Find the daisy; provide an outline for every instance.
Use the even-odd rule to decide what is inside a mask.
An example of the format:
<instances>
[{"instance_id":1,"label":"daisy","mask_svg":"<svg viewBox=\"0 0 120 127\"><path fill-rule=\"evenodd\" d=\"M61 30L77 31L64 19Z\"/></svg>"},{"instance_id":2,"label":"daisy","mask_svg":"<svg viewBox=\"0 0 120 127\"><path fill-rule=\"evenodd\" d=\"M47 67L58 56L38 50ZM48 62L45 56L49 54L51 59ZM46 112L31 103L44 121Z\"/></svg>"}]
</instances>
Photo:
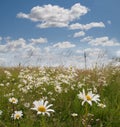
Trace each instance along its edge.
<instances>
[{"instance_id":1,"label":"daisy","mask_svg":"<svg viewBox=\"0 0 120 127\"><path fill-rule=\"evenodd\" d=\"M99 103L98 102L98 106L102 108L105 108L107 106L105 104Z\"/></svg>"},{"instance_id":2,"label":"daisy","mask_svg":"<svg viewBox=\"0 0 120 127\"><path fill-rule=\"evenodd\" d=\"M71 116L73 117L77 117L79 115L76 113L72 113Z\"/></svg>"},{"instance_id":3,"label":"daisy","mask_svg":"<svg viewBox=\"0 0 120 127\"><path fill-rule=\"evenodd\" d=\"M17 104L18 103L18 99L17 99L13 97L11 98L9 98L9 102L14 103L12 104Z\"/></svg>"},{"instance_id":4,"label":"daisy","mask_svg":"<svg viewBox=\"0 0 120 127\"><path fill-rule=\"evenodd\" d=\"M43 115L47 114L49 117L50 115L49 111L50 112L54 112L54 110L52 109L48 109L53 105L51 104L48 105L48 101L44 101L42 98L42 100L36 101L33 102L34 106L35 107L30 109L38 111L37 112L37 114L42 114Z\"/></svg>"},{"instance_id":5,"label":"daisy","mask_svg":"<svg viewBox=\"0 0 120 127\"><path fill-rule=\"evenodd\" d=\"M97 94L93 94L92 91L89 91L86 95L84 88L83 91L78 94L78 98L83 100L82 104L83 106L86 101L88 104L92 105L92 101L96 103L98 103L98 101L100 101L99 97L101 97Z\"/></svg>"},{"instance_id":6,"label":"daisy","mask_svg":"<svg viewBox=\"0 0 120 127\"><path fill-rule=\"evenodd\" d=\"M15 119L13 120L17 119L18 121L23 115L22 111L15 111L12 115L11 117Z\"/></svg>"}]
</instances>

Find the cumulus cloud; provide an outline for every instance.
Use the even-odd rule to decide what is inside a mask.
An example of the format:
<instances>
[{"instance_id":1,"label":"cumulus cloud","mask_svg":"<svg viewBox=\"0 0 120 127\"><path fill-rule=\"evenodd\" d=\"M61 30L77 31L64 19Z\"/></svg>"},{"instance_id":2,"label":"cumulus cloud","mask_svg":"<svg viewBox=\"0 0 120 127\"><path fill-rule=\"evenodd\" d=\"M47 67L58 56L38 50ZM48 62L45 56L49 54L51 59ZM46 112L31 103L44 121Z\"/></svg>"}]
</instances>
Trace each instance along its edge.
<instances>
[{"instance_id":1,"label":"cumulus cloud","mask_svg":"<svg viewBox=\"0 0 120 127\"><path fill-rule=\"evenodd\" d=\"M85 32L81 31L80 32L76 32L73 36L74 38L84 36L85 34Z\"/></svg>"},{"instance_id":2,"label":"cumulus cloud","mask_svg":"<svg viewBox=\"0 0 120 127\"><path fill-rule=\"evenodd\" d=\"M87 49L82 50L84 49L78 50L76 50L76 53L82 54L86 53L86 55L92 57L90 56L95 57L96 56L97 58L100 54L104 54L106 52L102 49L98 48L85 48Z\"/></svg>"},{"instance_id":3,"label":"cumulus cloud","mask_svg":"<svg viewBox=\"0 0 120 127\"><path fill-rule=\"evenodd\" d=\"M53 47L52 46L48 46L44 48L44 50L46 53L50 53L50 52Z\"/></svg>"},{"instance_id":4,"label":"cumulus cloud","mask_svg":"<svg viewBox=\"0 0 120 127\"><path fill-rule=\"evenodd\" d=\"M107 50L105 50L101 48L86 48L83 50L84 49L78 50L75 52L83 56L83 63L82 61L83 65L83 68L85 66L84 53L86 54L86 61L87 67L92 67L96 66L96 65L101 67L103 65L107 65L110 61L109 57L106 51Z\"/></svg>"},{"instance_id":5,"label":"cumulus cloud","mask_svg":"<svg viewBox=\"0 0 120 127\"><path fill-rule=\"evenodd\" d=\"M105 27L104 23L102 22L92 22L88 24L83 25L85 24L82 24L78 23L72 24L69 26L69 29L74 30L78 29L83 30L88 30L92 28L98 27L101 28Z\"/></svg>"},{"instance_id":6,"label":"cumulus cloud","mask_svg":"<svg viewBox=\"0 0 120 127\"><path fill-rule=\"evenodd\" d=\"M20 18L24 18L29 19L29 15L25 14L21 12L17 14L17 17Z\"/></svg>"},{"instance_id":7,"label":"cumulus cloud","mask_svg":"<svg viewBox=\"0 0 120 127\"><path fill-rule=\"evenodd\" d=\"M117 40L113 39L109 39L109 37L105 36L103 37L96 38L90 37L86 37L81 40L83 42L88 42L88 44L95 46L120 46L120 44Z\"/></svg>"},{"instance_id":8,"label":"cumulus cloud","mask_svg":"<svg viewBox=\"0 0 120 127\"><path fill-rule=\"evenodd\" d=\"M47 41L48 43L47 38L43 38L41 37L37 39L32 38L31 40L30 38L30 41L31 43L36 44L47 43Z\"/></svg>"},{"instance_id":9,"label":"cumulus cloud","mask_svg":"<svg viewBox=\"0 0 120 127\"><path fill-rule=\"evenodd\" d=\"M25 47L26 43L26 40L22 39L24 38L20 38L16 40L9 40L5 46L6 50L7 51L15 51Z\"/></svg>"},{"instance_id":10,"label":"cumulus cloud","mask_svg":"<svg viewBox=\"0 0 120 127\"><path fill-rule=\"evenodd\" d=\"M23 38L19 38L15 40L13 40L10 38L4 39L2 40L7 42L0 44L0 58L1 56L0 62L1 60L0 65L5 66L19 65L20 62L23 66L27 65L42 66L59 66L57 65L72 66L81 67L83 68L85 63L84 58L84 52L86 52L87 63L87 67L93 66L98 61L98 63L98 64L103 65L100 63L105 63L109 62L108 58L105 51L103 49L95 48L87 48L83 50L82 47L75 47L76 45L68 41L60 42L57 43L52 45L47 45L47 47L41 47L37 45L32 44L35 43L40 43L36 41L38 40L36 39L34 40L28 39L28 42ZM92 37L86 37L88 38L83 38L90 41L94 38ZM120 54L119 50L118 52L117 50L116 55L119 56ZM31 43L28 43L30 40L31 40ZM98 56L100 58L99 61L98 60ZM43 41L45 39L44 37Z\"/></svg>"},{"instance_id":11,"label":"cumulus cloud","mask_svg":"<svg viewBox=\"0 0 120 127\"><path fill-rule=\"evenodd\" d=\"M78 49L77 51L76 49L76 53L82 54L83 52L83 50Z\"/></svg>"},{"instance_id":12,"label":"cumulus cloud","mask_svg":"<svg viewBox=\"0 0 120 127\"><path fill-rule=\"evenodd\" d=\"M92 36L88 36L80 40L82 42L88 42L92 40L94 38Z\"/></svg>"},{"instance_id":13,"label":"cumulus cloud","mask_svg":"<svg viewBox=\"0 0 120 127\"><path fill-rule=\"evenodd\" d=\"M68 23L60 22L52 22L48 21L50 22L46 22L39 24L37 24L36 27L41 28L55 27L59 27L60 28L69 26L68 25Z\"/></svg>"},{"instance_id":14,"label":"cumulus cloud","mask_svg":"<svg viewBox=\"0 0 120 127\"><path fill-rule=\"evenodd\" d=\"M4 66L6 62L6 59L4 58L0 58L0 66Z\"/></svg>"},{"instance_id":15,"label":"cumulus cloud","mask_svg":"<svg viewBox=\"0 0 120 127\"><path fill-rule=\"evenodd\" d=\"M116 56L120 58L120 50L119 50L117 51L116 52Z\"/></svg>"},{"instance_id":16,"label":"cumulus cloud","mask_svg":"<svg viewBox=\"0 0 120 127\"><path fill-rule=\"evenodd\" d=\"M4 45L0 45L0 53L3 53L7 51L6 48L6 46Z\"/></svg>"},{"instance_id":17,"label":"cumulus cloud","mask_svg":"<svg viewBox=\"0 0 120 127\"><path fill-rule=\"evenodd\" d=\"M22 63L22 65L26 64L33 65L31 64L37 61L37 57L40 55L41 51L40 47L37 47L31 43L27 43L27 40L23 39L24 38L19 38L15 40L13 40L10 38L5 38L3 39L4 43L0 44L0 54L1 58L4 58L5 59L5 64L2 66L10 66L14 65L13 66L16 64L17 65L20 63ZM0 61L0 66L4 61L1 63Z\"/></svg>"},{"instance_id":18,"label":"cumulus cloud","mask_svg":"<svg viewBox=\"0 0 120 127\"><path fill-rule=\"evenodd\" d=\"M106 54L104 50L99 48L87 48L83 51L87 53L86 54L90 56L91 57L98 57L96 58L101 57Z\"/></svg>"},{"instance_id":19,"label":"cumulus cloud","mask_svg":"<svg viewBox=\"0 0 120 127\"><path fill-rule=\"evenodd\" d=\"M75 44L73 44L67 41L63 42L59 42L53 45L53 47L64 48L62 49L66 48L70 48L75 47Z\"/></svg>"},{"instance_id":20,"label":"cumulus cloud","mask_svg":"<svg viewBox=\"0 0 120 127\"><path fill-rule=\"evenodd\" d=\"M42 6L36 6L32 8L29 14L28 14L21 12L17 14L18 19L19 18L23 18L30 19L32 21L37 22L41 22L36 26L41 28L56 27L67 27L71 21L75 21L74 20L79 18L83 15L85 15L88 11L89 9L87 7L83 6L79 3L77 3L73 5L70 9L66 9L57 5L52 5L50 4Z\"/></svg>"},{"instance_id":21,"label":"cumulus cloud","mask_svg":"<svg viewBox=\"0 0 120 127\"><path fill-rule=\"evenodd\" d=\"M23 58L27 58L30 59L31 57L35 57L39 55L40 55L41 51L41 49L40 48L36 48L32 46L26 46L26 48L23 55L22 56Z\"/></svg>"},{"instance_id":22,"label":"cumulus cloud","mask_svg":"<svg viewBox=\"0 0 120 127\"><path fill-rule=\"evenodd\" d=\"M3 53L11 51L15 51L21 48L24 48L26 44L25 45L26 41L22 38L18 38L20 39L14 40L7 39L5 44L1 45L0 46L0 52L5 52Z\"/></svg>"}]
</instances>

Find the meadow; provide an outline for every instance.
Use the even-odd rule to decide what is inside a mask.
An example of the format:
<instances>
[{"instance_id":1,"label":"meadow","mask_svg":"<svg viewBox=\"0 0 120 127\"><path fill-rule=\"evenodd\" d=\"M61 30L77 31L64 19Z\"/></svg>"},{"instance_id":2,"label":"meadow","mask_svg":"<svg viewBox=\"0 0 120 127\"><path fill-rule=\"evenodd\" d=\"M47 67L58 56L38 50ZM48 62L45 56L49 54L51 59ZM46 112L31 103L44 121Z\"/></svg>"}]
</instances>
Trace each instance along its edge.
<instances>
[{"instance_id":1,"label":"meadow","mask_svg":"<svg viewBox=\"0 0 120 127\"><path fill-rule=\"evenodd\" d=\"M0 127L119 127L120 125L120 67L115 67L110 65L110 66L99 68L95 67L91 69L79 69L72 67L67 68L65 67L19 67L5 68L1 67L0 70Z\"/></svg>"}]
</instances>

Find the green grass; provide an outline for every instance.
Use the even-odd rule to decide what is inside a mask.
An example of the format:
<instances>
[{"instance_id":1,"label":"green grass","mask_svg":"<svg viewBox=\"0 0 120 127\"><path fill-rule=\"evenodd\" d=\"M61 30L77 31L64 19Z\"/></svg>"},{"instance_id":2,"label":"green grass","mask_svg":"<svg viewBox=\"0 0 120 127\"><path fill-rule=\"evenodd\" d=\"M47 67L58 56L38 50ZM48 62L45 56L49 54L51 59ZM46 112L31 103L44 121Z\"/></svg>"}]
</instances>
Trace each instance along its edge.
<instances>
[{"instance_id":1,"label":"green grass","mask_svg":"<svg viewBox=\"0 0 120 127\"><path fill-rule=\"evenodd\" d=\"M87 120L86 124L92 127L119 127L120 123L120 67L113 67L109 66L111 67L107 67L99 69L96 68L88 70L83 70L71 68L57 67L32 68L28 67L24 68L0 68L0 110L4 112L0 116L0 127L84 127L81 121ZM42 99L43 98L49 102L49 104L54 104L51 108L55 110L55 112L51 114L49 118L46 114L44 117L44 121L45 125L41 125L42 119L42 115L37 115L37 112L30 109L33 107L33 101ZM98 107L96 103L93 102L92 106L86 103L82 107L81 102L83 101L78 98L78 94L84 89L87 91L92 90L94 94L99 94L100 96L101 103L103 103L107 106L104 108ZM14 105L14 110L22 110L23 114L22 118L18 120L14 120L10 117L13 112L13 104L10 103L8 99L12 97L18 98L18 104ZM79 116L74 117L70 114L75 113ZM86 106L87 104L87 116L86 113ZM10 72L10 74L4 72L6 71Z\"/></svg>"}]
</instances>

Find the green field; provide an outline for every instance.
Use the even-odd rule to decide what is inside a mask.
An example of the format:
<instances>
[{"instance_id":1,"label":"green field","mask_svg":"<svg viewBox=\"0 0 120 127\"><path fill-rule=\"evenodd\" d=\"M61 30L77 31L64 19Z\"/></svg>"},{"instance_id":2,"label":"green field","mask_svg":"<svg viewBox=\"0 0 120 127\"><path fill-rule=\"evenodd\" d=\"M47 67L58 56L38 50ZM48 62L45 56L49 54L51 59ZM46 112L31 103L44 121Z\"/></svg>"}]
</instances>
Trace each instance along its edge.
<instances>
[{"instance_id":1,"label":"green field","mask_svg":"<svg viewBox=\"0 0 120 127\"><path fill-rule=\"evenodd\" d=\"M38 68L26 67L4 68L0 67L0 127L119 127L120 125L120 67L116 67L108 66L110 67L100 68L101 69L96 68L84 70L85 69L78 69L71 67L67 68L63 67L42 67ZM41 100L48 101L48 104L54 104L49 108L54 110L54 112L49 112L50 116L46 115L48 114L43 115L45 111L44 109L41 110L42 114L37 114L37 111L30 109L34 107L33 102ZM90 91L95 95L99 95L100 101L95 102L90 99L86 94ZM83 91L84 88L86 95L87 99L83 105L82 104L83 100L78 97L78 94ZM14 115L15 111L22 111L23 115L24 116L12 118L12 114ZM13 97L19 101L15 103L9 100ZM88 102L92 103L91 106Z\"/></svg>"}]
</instances>

